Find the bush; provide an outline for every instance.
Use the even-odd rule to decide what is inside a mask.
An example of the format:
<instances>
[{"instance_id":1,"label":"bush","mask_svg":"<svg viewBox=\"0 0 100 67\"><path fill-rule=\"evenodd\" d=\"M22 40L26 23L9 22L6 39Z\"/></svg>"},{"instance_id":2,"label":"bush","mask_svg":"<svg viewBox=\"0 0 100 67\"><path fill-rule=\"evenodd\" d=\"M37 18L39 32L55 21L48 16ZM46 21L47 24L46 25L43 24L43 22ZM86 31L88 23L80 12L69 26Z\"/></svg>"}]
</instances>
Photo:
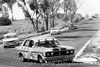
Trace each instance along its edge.
<instances>
[{"instance_id":1,"label":"bush","mask_svg":"<svg viewBox=\"0 0 100 67\"><path fill-rule=\"evenodd\" d=\"M9 25L11 24L11 20L9 18L5 17L1 17L0 20L0 26L4 26Z\"/></svg>"},{"instance_id":2,"label":"bush","mask_svg":"<svg viewBox=\"0 0 100 67\"><path fill-rule=\"evenodd\" d=\"M63 20L66 21L70 20L69 19L69 16L66 15Z\"/></svg>"}]
</instances>

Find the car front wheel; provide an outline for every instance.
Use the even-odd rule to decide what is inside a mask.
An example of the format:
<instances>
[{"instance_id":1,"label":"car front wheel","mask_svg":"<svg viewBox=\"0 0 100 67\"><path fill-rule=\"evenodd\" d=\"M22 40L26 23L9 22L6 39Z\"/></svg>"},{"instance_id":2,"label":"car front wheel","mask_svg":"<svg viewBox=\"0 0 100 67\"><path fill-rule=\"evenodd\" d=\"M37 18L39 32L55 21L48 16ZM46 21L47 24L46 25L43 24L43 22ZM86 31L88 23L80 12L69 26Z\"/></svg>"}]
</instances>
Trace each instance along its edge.
<instances>
[{"instance_id":1,"label":"car front wheel","mask_svg":"<svg viewBox=\"0 0 100 67\"><path fill-rule=\"evenodd\" d=\"M43 59L40 55L38 58L38 62L41 63L46 63L45 59L44 61Z\"/></svg>"},{"instance_id":2,"label":"car front wheel","mask_svg":"<svg viewBox=\"0 0 100 67\"><path fill-rule=\"evenodd\" d=\"M7 46L4 46L4 48L7 48Z\"/></svg>"}]
</instances>

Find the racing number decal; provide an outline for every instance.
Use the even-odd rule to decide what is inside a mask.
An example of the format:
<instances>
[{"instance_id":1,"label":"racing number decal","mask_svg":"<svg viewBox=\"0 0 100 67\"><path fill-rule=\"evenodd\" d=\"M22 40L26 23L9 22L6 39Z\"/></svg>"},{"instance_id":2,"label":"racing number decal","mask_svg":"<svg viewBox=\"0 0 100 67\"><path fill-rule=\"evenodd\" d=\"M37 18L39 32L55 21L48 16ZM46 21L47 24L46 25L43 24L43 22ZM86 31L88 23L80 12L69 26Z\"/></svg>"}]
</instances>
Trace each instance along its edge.
<instances>
[{"instance_id":1,"label":"racing number decal","mask_svg":"<svg viewBox=\"0 0 100 67\"><path fill-rule=\"evenodd\" d=\"M23 52L25 58L29 58L28 54L30 53L26 52Z\"/></svg>"},{"instance_id":2,"label":"racing number decal","mask_svg":"<svg viewBox=\"0 0 100 67\"><path fill-rule=\"evenodd\" d=\"M31 56L33 60L34 57L34 54L32 53L30 53L30 58Z\"/></svg>"},{"instance_id":3,"label":"racing number decal","mask_svg":"<svg viewBox=\"0 0 100 67\"><path fill-rule=\"evenodd\" d=\"M30 50L29 53L29 58L32 59L34 58L34 52L33 54Z\"/></svg>"}]
</instances>

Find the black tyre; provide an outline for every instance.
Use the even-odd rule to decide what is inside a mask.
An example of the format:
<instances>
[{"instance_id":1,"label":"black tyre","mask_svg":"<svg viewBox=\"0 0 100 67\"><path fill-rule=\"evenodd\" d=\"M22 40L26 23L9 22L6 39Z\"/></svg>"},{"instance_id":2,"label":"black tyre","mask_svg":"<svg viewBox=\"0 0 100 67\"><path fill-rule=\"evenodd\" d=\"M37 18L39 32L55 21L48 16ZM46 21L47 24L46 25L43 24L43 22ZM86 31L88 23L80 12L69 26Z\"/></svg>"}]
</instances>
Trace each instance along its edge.
<instances>
[{"instance_id":1,"label":"black tyre","mask_svg":"<svg viewBox=\"0 0 100 67\"><path fill-rule=\"evenodd\" d=\"M60 30L58 34L61 34Z\"/></svg>"},{"instance_id":2,"label":"black tyre","mask_svg":"<svg viewBox=\"0 0 100 67\"><path fill-rule=\"evenodd\" d=\"M27 59L22 56L21 58L20 56L21 61L23 62L27 62L29 60Z\"/></svg>"},{"instance_id":3,"label":"black tyre","mask_svg":"<svg viewBox=\"0 0 100 67\"><path fill-rule=\"evenodd\" d=\"M28 60L26 58L22 57L20 57L20 58L22 62L26 62Z\"/></svg>"},{"instance_id":4,"label":"black tyre","mask_svg":"<svg viewBox=\"0 0 100 67\"><path fill-rule=\"evenodd\" d=\"M5 46L4 46L5 49L9 47Z\"/></svg>"},{"instance_id":5,"label":"black tyre","mask_svg":"<svg viewBox=\"0 0 100 67\"><path fill-rule=\"evenodd\" d=\"M26 62L28 60L25 58L24 57L20 52L19 55L20 59L22 62Z\"/></svg>"},{"instance_id":6,"label":"black tyre","mask_svg":"<svg viewBox=\"0 0 100 67\"><path fill-rule=\"evenodd\" d=\"M38 58L38 62L41 63L46 63L42 58L40 55Z\"/></svg>"},{"instance_id":7,"label":"black tyre","mask_svg":"<svg viewBox=\"0 0 100 67\"><path fill-rule=\"evenodd\" d=\"M71 30L71 27L69 27L69 30Z\"/></svg>"}]
</instances>

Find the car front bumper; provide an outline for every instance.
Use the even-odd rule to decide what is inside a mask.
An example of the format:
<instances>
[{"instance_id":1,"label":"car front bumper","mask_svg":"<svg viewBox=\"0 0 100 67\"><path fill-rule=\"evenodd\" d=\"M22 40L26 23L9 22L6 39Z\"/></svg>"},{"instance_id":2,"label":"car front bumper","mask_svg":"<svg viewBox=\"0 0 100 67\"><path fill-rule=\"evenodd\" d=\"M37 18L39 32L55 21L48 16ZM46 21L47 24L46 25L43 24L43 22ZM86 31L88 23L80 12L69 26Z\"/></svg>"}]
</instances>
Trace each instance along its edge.
<instances>
[{"instance_id":1,"label":"car front bumper","mask_svg":"<svg viewBox=\"0 0 100 67\"><path fill-rule=\"evenodd\" d=\"M60 56L48 57L44 57L44 60L49 61L72 61L75 56L76 55L63 55L65 56Z\"/></svg>"}]
</instances>

